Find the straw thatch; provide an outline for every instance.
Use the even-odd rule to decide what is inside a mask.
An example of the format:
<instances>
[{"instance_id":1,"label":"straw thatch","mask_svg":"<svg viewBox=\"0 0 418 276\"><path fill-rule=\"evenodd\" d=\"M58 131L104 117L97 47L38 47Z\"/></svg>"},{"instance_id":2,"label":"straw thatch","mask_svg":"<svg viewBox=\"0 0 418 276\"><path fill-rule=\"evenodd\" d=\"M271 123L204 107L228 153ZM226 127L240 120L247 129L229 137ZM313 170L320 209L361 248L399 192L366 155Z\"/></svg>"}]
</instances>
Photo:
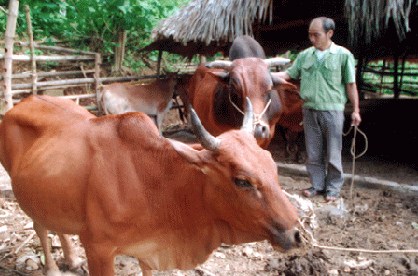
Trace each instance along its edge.
<instances>
[{"instance_id":1,"label":"straw thatch","mask_svg":"<svg viewBox=\"0 0 418 276\"><path fill-rule=\"evenodd\" d=\"M176 15L161 21L158 27L153 30L151 38L156 41L160 40L171 39L175 42L180 42L185 45L189 42L202 42L208 45L213 41L223 41L232 42L237 36L244 35L248 35L253 36L252 23L256 20L264 22L268 19L271 24L272 15L271 13L273 0L237 0L233 1L215 0L192 0L189 4L178 11Z\"/></svg>"},{"instance_id":2,"label":"straw thatch","mask_svg":"<svg viewBox=\"0 0 418 276\"><path fill-rule=\"evenodd\" d=\"M394 23L396 31L400 40L406 39L406 33L411 31L409 23L409 17L413 6L417 5L417 0L387 0L383 1L369 0L346 0L345 7L345 15L348 20L349 26L350 39L352 44L355 44L359 38L364 38L367 45L374 39L379 38L383 32L388 27L390 20Z\"/></svg>"},{"instance_id":3,"label":"straw thatch","mask_svg":"<svg viewBox=\"0 0 418 276\"><path fill-rule=\"evenodd\" d=\"M335 42L348 48L356 55L365 56L389 56L396 50L398 56L411 51L418 52L414 47L410 47L411 41L417 39L417 10L417 0L303 0L299 1L281 0L194 0L178 11L175 15L162 21L153 31L151 38L155 41L142 51L157 50L166 51L190 57L196 54L202 54L210 56L219 51L227 53L232 42L237 36L245 34L252 36L262 45L268 55L277 55L291 49L301 50L311 45L308 39L307 30L311 19L320 16L332 17L337 22L337 29L334 38Z\"/></svg>"}]
</instances>

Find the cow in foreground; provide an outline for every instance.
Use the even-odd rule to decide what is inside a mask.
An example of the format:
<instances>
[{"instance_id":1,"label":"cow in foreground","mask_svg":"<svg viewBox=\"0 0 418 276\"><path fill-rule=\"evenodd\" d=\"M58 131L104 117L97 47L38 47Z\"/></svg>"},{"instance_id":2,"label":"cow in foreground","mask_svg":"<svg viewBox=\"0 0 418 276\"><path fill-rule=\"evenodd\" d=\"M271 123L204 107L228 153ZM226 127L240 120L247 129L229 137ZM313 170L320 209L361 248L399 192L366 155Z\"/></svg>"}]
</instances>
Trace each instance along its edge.
<instances>
[{"instance_id":1,"label":"cow in foreground","mask_svg":"<svg viewBox=\"0 0 418 276\"><path fill-rule=\"evenodd\" d=\"M266 59L261 45L249 36L243 36L236 39L231 47L229 55L231 60L227 61L221 60L216 60L198 68L191 80L189 85L188 96L191 104L200 118L205 128L213 135L218 135L230 129L237 129L242 125L243 117L243 109L245 98L249 97L254 109L254 135L261 147L267 148L274 134L275 124L282 113L282 101L275 90L285 91L291 94L298 94L296 86L280 78L272 76L269 71L269 67L282 65L288 63L289 59L278 58Z\"/></svg>"},{"instance_id":2,"label":"cow in foreground","mask_svg":"<svg viewBox=\"0 0 418 276\"><path fill-rule=\"evenodd\" d=\"M105 114L121 114L129 112L142 112L148 115L152 118L159 129L160 135L162 131L161 127L164 116L171 108L172 104L173 95L176 83L177 73L171 73L164 79L158 79L151 83L146 85L125 83L113 83L106 85L102 88L101 101L102 109Z\"/></svg>"},{"instance_id":3,"label":"cow in foreground","mask_svg":"<svg viewBox=\"0 0 418 276\"><path fill-rule=\"evenodd\" d=\"M45 269L48 275L59 275L59 271L51 256L47 243L47 230L53 230L60 234L67 260L71 266L75 264L73 251L65 234L77 234L85 248L91 276L114 276L113 258L117 255L127 255L138 258L139 264L145 275L151 275L151 270L190 269L204 262L215 248L223 244L235 244L267 240L278 250L285 251L299 245L299 234L295 228L299 216L279 186L276 166L269 152L262 149L258 146L252 132L253 118L251 103L248 99L242 129L228 131L217 137L211 136L202 126L196 114L192 111L192 125L201 145L199 150L180 142L160 137L157 129L149 117L142 113L130 113L97 117L70 100L44 96L31 96L19 103L5 115L0 127L0 161L11 177L13 190L21 208L34 221L34 228L41 240L46 258Z\"/></svg>"}]
</instances>

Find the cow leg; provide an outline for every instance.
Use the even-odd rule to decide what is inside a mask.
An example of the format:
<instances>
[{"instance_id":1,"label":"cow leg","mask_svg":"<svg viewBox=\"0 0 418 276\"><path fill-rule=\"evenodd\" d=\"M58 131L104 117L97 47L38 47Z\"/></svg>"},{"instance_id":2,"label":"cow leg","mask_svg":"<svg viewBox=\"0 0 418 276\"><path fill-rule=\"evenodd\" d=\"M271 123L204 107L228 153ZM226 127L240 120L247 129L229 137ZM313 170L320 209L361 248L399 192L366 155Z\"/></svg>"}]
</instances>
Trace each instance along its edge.
<instances>
[{"instance_id":1,"label":"cow leg","mask_svg":"<svg viewBox=\"0 0 418 276\"><path fill-rule=\"evenodd\" d=\"M81 265L81 261L77 256L75 252L74 248L71 242L69 235L60 234L57 236L59 236L64 254L66 264L68 265L70 270L76 269Z\"/></svg>"},{"instance_id":2,"label":"cow leg","mask_svg":"<svg viewBox=\"0 0 418 276\"><path fill-rule=\"evenodd\" d=\"M79 234L80 239L84 246L87 258L88 264L89 276L114 276L114 253L115 249L112 246L102 242L101 243L95 242L93 236L83 232Z\"/></svg>"},{"instance_id":3,"label":"cow leg","mask_svg":"<svg viewBox=\"0 0 418 276\"><path fill-rule=\"evenodd\" d=\"M35 231L40 239L43 250L45 257L45 265L44 269L45 275L50 276L60 276L61 274L58 267L55 262L51 254L51 252L50 248L48 244L48 240L47 233L48 235L48 230L41 225L35 222L34 221L33 227Z\"/></svg>"},{"instance_id":4,"label":"cow leg","mask_svg":"<svg viewBox=\"0 0 418 276\"><path fill-rule=\"evenodd\" d=\"M152 276L152 270L142 270L142 275L145 276Z\"/></svg>"},{"instance_id":5,"label":"cow leg","mask_svg":"<svg viewBox=\"0 0 418 276\"><path fill-rule=\"evenodd\" d=\"M141 268L142 274L144 276L152 276L152 271L150 267L139 259L138 260L139 264Z\"/></svg>"}]
</instances>

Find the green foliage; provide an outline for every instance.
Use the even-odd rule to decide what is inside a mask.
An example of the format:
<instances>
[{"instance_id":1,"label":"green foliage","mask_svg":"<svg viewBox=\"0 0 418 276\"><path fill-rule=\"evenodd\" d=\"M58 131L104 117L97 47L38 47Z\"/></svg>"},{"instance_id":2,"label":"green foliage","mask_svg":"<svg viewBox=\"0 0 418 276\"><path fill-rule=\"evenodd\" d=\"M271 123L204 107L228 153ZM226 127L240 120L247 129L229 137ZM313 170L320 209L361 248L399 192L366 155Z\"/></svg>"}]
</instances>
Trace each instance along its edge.
<instances>
[{"instance_id":1,"label":"green foliage","mask_svg":"<svg viewBox=\"0 0 418 276\"><path fill-rule=\"evenodd\" d=\"M394 76L395 68L393 60L384 64L382 60L374 62L370 62L367 67L366 72L363 73L364 89L371 91L390 95L393 94L394 84L395 77ZM410 95L417 96L416 88L418 84L418 77L416 73L418 69L418 64L409 62L406 62L404 70L404 76L400 76L402 71L402 66L401 61L398 66L398 83L402 85L401 90L402 90L401 94L406 95Z\"/></svg>"},{"instance_id":2,"label":"green foliage","mask_svg":"<svg viewBox=\"0 0 418 276\"><path fill-rule=\"evenodd\" d=\"M20 0L19 13L16 32L18 37L25 37L27 30L24 6L29 4L35 40L43 40L50 41L54 38L69 42L71 46L81 49L86 49L108 55L113 54L117 41L118 31L127 30L128 46L132 52L149 44L148 38L151 33L152 28L156 26L162 18L166 18L178 10L178 6L187 4L190 0L87 0ZM0 11L0 33L4 35L7 19L7 15L8 1L1 0L0 5L5 9Z\"/></svg>"}]
</instances>

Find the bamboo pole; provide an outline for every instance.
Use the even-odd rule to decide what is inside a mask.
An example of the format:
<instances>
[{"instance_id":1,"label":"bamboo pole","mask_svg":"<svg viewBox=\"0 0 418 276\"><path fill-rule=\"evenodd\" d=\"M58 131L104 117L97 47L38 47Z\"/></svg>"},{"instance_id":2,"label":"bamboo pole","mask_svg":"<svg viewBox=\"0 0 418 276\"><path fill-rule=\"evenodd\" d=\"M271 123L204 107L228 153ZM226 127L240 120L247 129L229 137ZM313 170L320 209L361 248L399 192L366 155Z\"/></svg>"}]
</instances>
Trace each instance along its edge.
<instances>
[{"instance_id":1,"label":"bamboo pole","mask_svg":"<svg viewBox=\"0 0 418 276\"><path fill-rule=\"evenodd\" d=\"M94 60L95 58L96 57L90 55L74 56L48 56L40 55L35 59L38 61L63 61L82 60ZM12 55L12 59L18 61L29 61L31 60L31 56L29 55ZM5 57L5 55L1 54L0 55L0 59L6 58Z\"/></svg>"},{"instance_id":2,"label":"bamboo pole","mask_svg":"<svg viewBox=\"0 0 418 276\"><path fill-rule=\"evenodd\" d=\"M50 77L62 77L78 75L84 75L84 73L88 74L93 73L96 71L94 70L84 70L84 72L78 71L74 71L54 72L41 72L37 73L37 77L39 78ZM30 78L32 74L28 73L23 73L21 74L16 74L12 75L12 79L19 79Z\"/></svg>"},{"instance_id":3,"label":"bamboo pole","mask_svg":"<svg viewBox=\"0 0 418 276\"><path fill-rule=\"evenodd\" d=\"M95 71L94 75L95 85L96 101L98 109L98 114L101 115L102 115L101 97L100 90L101 88L100 73L101 58L100 54L96 54L95 57Z\"/></svg>"},{"instance_id":4,"label":"bamboo pole","mask_svg":"<svg viewBox=\"0 0 418 276\"><path fill-rule=\"evenodd\" d=\"M13 106L11 87L12 65L13 57L12 59L13 53L13 46L16 27L17 15L18 15L19 1L17 0L9 0L9 11L7 21L5 36L5 63L4 78L5 88L4 97L6 105L6 111L10 110Z\"/></svg>"},{"instance_id":5,"label":"bamboo pole","mask_svg":"<svg viewBox=\"0 0 418 276\"><path fill-rule=\"evenodd\" d=\"M38 82L37 85L38 89L48 86L54 86L73 85L79 85L92 84L95 82L94 78L90 78L84 79L86 78L82 78L80 79L76 79L56 80L50 81ZM13 90L24 89L32 88L32 84L31 83L28 83L24 84L13 84L12 87Z\"/></svg>"},{"instance_id":6,"label":"bamboo pole","mask_svg":"<svg viewBox=\"0 0 418 276\"><path fill-rule=\"evenodd\" d=\"M34 43L34 48L36 48L42 50L48 50L58 52L68 53L72 54L89 55L95 55L95 53L87 51L83 51L74 49L70 49L58 46L50 46L40 45L36 43ZM20 46L30 46L29 43L25 42L18 42L17 44Z\"/></svg>"},{"instance_id":7,"label":"bamboo pole","mask_svg":"<svg viewBox=\"0 0 418 276\"><path fill-rule=\"evenodd\" d=\"M37 94L37 84L36 86L37 80L37 79L36 58L34 50L34 46L33 35L31 20L30 13L30 9L28 5L25 5L25 10L27 25L28 32L30 44L30 54L32 63L32 92L33 94Z\"/></svg>"}]
</instances>

